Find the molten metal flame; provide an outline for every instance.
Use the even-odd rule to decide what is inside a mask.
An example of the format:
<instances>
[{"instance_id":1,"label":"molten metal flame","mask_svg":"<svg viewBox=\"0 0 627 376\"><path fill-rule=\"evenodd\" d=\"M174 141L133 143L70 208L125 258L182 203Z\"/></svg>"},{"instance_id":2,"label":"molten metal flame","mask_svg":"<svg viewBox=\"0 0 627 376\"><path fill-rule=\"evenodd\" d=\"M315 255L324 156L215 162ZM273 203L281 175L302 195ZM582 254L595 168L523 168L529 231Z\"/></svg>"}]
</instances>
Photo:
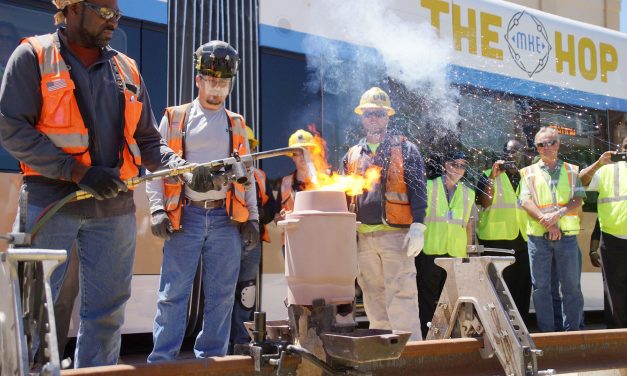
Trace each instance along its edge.
<instances>
[{"instance_id":1,"label":"molten metal flame","mask_svg":"<svg viewBox=\"0 0 627 376\"><path fill-rule=\"evenodd\" d=\"M306 190L325 190L342 191L351 196L360 195L366 190L371 190L375 184L379 181L381 168L377 166L372 166L367 169L364 176L355 174L345 175L341 175L331 171L331 167L328 163L326 157L326 142L314 130L314 138L313 142L318 146L314 148L310 148L310 156L317 172L317 183L306 185Z\"/></svg>"}]
</instances>

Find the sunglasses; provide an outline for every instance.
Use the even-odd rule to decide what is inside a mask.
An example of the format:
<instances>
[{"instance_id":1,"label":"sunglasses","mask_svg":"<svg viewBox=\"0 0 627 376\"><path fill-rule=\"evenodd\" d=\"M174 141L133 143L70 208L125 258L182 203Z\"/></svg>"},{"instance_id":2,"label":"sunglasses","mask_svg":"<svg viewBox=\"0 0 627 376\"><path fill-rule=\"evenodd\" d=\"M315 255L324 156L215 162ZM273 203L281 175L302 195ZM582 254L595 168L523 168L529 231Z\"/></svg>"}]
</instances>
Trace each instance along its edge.
<instances>
[{"instance_id":1,"label":"sunglasses","mask_svg":"<svg viewBox=\"0 0 627 376\"><path fill-rule=\"evenodd\" d=\"M551 147L555 145L559 141L555 140L551 140L553 141L542 142L536 143L536 147L539 148Z\"/></svg>"},{"instance_id":2,"label":"sunglasses","mask_svg":"<svg viewBox=\"0 0 627 376\"><path fill-rule=\"evenodd\" d=\"M363 115L361 115L365 118L369 118L373 117L380 118L387 117L388 115L386 111L366 111L368 112L363 112Z\"/></svg>"},{"instance_id":3,"label":"sunglasses","mask_svg":"<svg viewBox=\"0 0 627 376\"><path fill-rule=\"evenodd\" d=\"M108 7L102 6L98 6L90 3L86 1L81 2L84 6L98 14L101 18L105 20L109 20L113 19L118 22L123 13L118 9L113 9Z\"/></svg>"},{"instance_id":4,"label":"sunglasses","mask_svg":"<svg viewBox=\"0 0 627 376\"><path fill-rule=\"evenodd\" d=\"M457 169L465 169L469 166L468 165L467 163L454 162L450 162L451 166Z\"/></svg>"}]
</instances>

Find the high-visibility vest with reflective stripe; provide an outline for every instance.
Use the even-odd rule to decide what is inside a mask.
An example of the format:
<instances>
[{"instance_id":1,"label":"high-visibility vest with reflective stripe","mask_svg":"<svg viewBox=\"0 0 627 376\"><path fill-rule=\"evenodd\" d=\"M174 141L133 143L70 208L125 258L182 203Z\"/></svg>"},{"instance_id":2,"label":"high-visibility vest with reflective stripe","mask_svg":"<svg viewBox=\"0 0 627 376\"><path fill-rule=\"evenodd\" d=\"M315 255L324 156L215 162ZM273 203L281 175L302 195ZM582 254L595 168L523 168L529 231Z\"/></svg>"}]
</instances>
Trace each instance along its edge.
<instances>
[{"instance_id":1,"label":"high-visibility vest with reflective stripe","mask_svg":"<svg viewBox=\"0 0 627 376\"><path fill-rule=\"evenodd\" d=\"M561 169L557 187L551 190L550 183L551 179L549 174L541 169L539 163L534 164L525 168L521 169L521 182L524 179L534 203L542 213L549 213L567 205L570 200L574 197L574 193L578 176L578 167L574 165L564 162ZM578 235L580 228L580 219L577 213L567 213L558 222L559 228L568 235ZM549 231L538 221L530 217L527 223L527 235L540 236Z\"/></svg>"},{"instance_id":2,"label":"high-visibility vest with reflective stripe","mask_svg":"<svg viewBox=\"0 0 627 376\"><path fill-rule=\"evenodd\" d=\"M397 227L407 227L413 223L413 218L405 181L405 177L404 162L402 150L402 143L407 140L401 136L393 136L390 156L388 165L383 167L382 174L381 201L383 206L382 215L382 223ZM364 175L366 171L372 164L373 157L366 153L362 153L363 148L362 145L355 145L348 150L347 157L347 173Z\"/></svg>"},{"instance_id":3,"label":"high-visibility vest with reflective stripe","mask_svg":"<svg viewBox=\"0 0 627 376\"><path fill-rule=\"evenodd\" d=\"M74 92L75 84L71 78L69 70L60 53L59 36L55 33L22 39L22 43L29 43L33 48L37 57L41 76L41 83L42 105L41 113L35 128L46 136L58 147L66 153L71 155L85 166L91 166L91 159L89 151L89 135L80 112ZM123 180L138 176L141 163L141 155L134 134L142 112L143 104L138 100L137 95L140 91L141 81L139 71L134 61L123 54L119 52L113 59L124 85L123 91L125 99L124 120L124 132L125 144L122 151L120 170L120 176ZM21 169L25 175L40 175L36 170L21 162Z\"/></svg>"},{"instance_id":4,"label":"high-visibility vest with reflective stripe","mask_svg":"<svg viewBox=\"0 0 627 376\"><path fill-rule=\"evenodd\" d=\"M184 157L184 137L191 103L165 108L169 124L169 128L165 138L170 148L180 156ZM180 229L183 200L183 183L178 176L164 179L164 206L175 231ZM233 182L227 192L226 201L227 212L232 220L242 223L247 221L249 214L246 202L244 185ZM230 150L241 155L249 154L247 143L246 125L241 115L226 110L230 125Z\"/></svg>"},{"instance_id":5,"label":"high-visibility vest with reflective stripe","mask_svg":"<svg viewBox=\"0 0 627 376\"><path fill-rule=\"evenodd\" d=\"M604 165L598 172L600 178L598 190L599 194L597 202L599 223L602 231L611 235L618 236L627 236L627 162L619 162L611 165Z\"/></svg>"},{"instance_id":6,"label":"high-visibility vest with reflective stripe","mask_svg":"<svg viewBox=\"0 0 627 376\"><path fill-rule=\"evenodd\" d=\"M266 174L261 170L257 168L253 167L252 170L256 183L257 200L259 208L265 206L269 199L269 197L266 191ZM270 238L265 224L263 225L259 224L262 226L262 240L270 243Z\"/></svg>"},{"instance_id":7,"label":"high-visibility vest with reflective stripe","mask_svg":"<svg viewBox=\"0 0 627 376\"><path fill-rule=\"evenodd\" d=\"M425 220L426 229L423 252L428 255L441 255L448 254L453 257L466 257L468 241L466 229L470 216L475 197L475 192L462 183L458 183L451 202L448 202L442 177L427 181L428 205Z\"/></svg>"},{"instance_id":8,"label":"high-visibility vest with reflective stripe","mask_svg":"<svg viewBox=\"0 0 627 376\"><path fill-rule=\"evenodd\" d=\"M484 208L479 214L480 219L477 230L478 237L483 240L512 240L517 238L520 232L526 242L527 240L526 228L527 224L527 214L525 210L521 208L517 195L506 173L501 173L494 181L492 202L488 208ZM485 176L489 177L491 173L492 169L484 171Z\"/></svg>"}]
</instances>

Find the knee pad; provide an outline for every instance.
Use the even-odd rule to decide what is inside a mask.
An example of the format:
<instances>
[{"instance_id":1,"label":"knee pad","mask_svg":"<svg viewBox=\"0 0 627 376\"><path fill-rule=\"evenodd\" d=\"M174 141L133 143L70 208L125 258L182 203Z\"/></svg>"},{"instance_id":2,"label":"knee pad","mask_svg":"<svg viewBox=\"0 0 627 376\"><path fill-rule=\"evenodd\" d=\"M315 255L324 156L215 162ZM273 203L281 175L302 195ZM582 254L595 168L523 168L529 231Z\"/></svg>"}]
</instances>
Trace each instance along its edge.
<instances>
[{"instance_id":1,"label":"knee pad","mask_svg":"<svg viewBox=\"0 0 627 376\"><path fill-rule=\"evenodd\" d=\"M236 300L240 305L243 309L249 310L254 308L256 299L256 280L251 280L247 281L238 282L236 288Z\"/></svg>"}]
</instances>

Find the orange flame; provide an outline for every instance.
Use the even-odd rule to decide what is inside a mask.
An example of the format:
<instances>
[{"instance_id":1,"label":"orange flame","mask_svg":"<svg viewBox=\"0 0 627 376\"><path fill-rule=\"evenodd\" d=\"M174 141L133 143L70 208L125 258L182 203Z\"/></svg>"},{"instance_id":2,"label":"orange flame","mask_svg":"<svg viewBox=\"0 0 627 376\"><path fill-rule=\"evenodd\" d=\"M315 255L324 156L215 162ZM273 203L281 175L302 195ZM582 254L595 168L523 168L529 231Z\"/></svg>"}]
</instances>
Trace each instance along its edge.
<instances>
[{"instance_id":1,"label":"orange flame","mask_svg":"<svg viewBox=\"0 0 627 376\"><path fill-rule=\"evenodd\" d=\"M364 176L356 174L342 175L331 171L331 165L327 162L326 153L326 141L316 131L314 125L309 125L309 129L314 135L313 143L318 146L310 149L310 156L317 172L317 182L314 184L306 184L305 190L325 190L342 191L350 196L354 196L362 194L366 190L370 191L380 178L381 167L377 166L372 166L367 169Z\"/></svg>"}]
</instances>

